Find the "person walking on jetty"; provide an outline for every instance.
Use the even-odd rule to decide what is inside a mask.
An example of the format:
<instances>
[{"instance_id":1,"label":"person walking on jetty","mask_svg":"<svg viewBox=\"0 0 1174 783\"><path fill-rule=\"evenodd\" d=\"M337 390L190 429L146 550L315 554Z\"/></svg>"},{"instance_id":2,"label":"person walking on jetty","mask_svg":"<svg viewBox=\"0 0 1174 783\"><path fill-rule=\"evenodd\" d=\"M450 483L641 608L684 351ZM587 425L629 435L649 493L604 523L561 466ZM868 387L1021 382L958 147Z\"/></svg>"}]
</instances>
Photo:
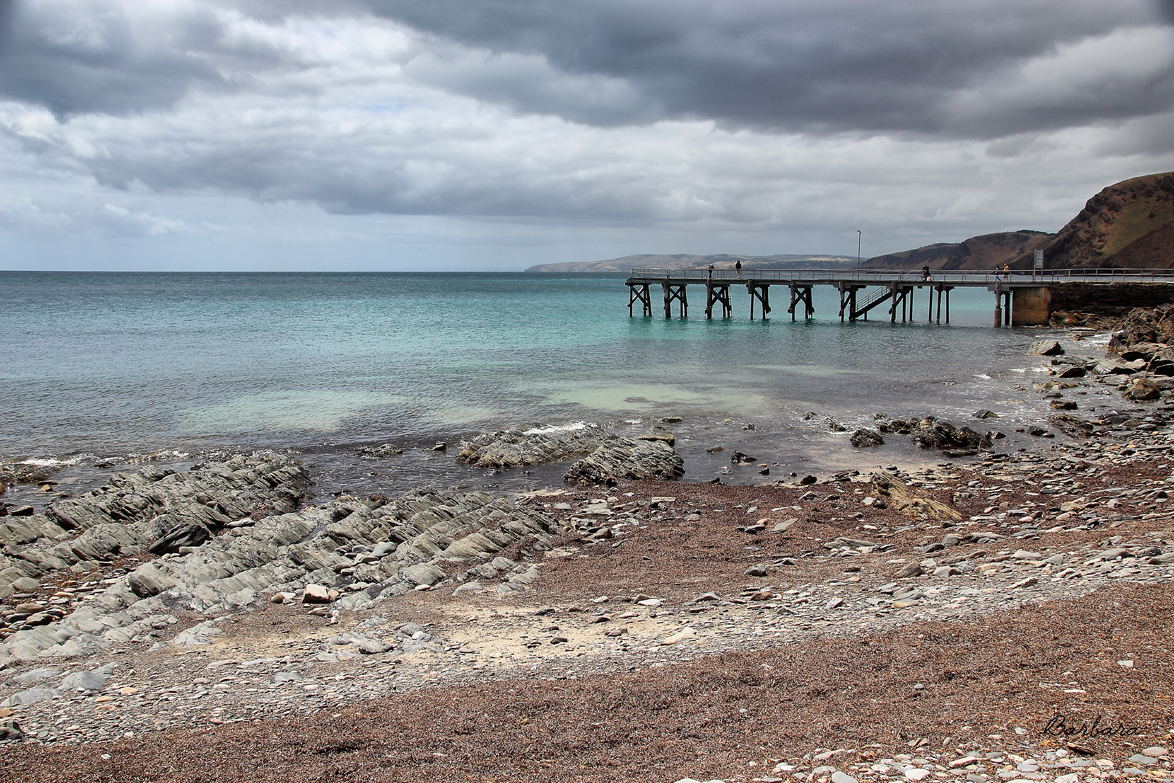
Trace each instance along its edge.
<instances>
[{"instance_id":1,"label":"person walking on jetty","mask_svg":"<svg viewBox=\"0 0 1174 783\"><path fill-rule=\"evenodd\" d=\"M742 264L739 258L736 262L735 267L737 278L741 279L742 275Z\"/></svg>"},{"instance_id":2,"label":"person walking on jetty","mask_svg":"<svg viewBox=\"0 0 1174 783\"><path fill-rule=\"evenodd\" d=\"M1009 280L1010 276L1010 271L1009 264L1005 264L1003 268L1003 274L1005 280Z\"/></svg>"},{"instance_id":3,"label":"person walking on jetty","mask_svg":"<svg viewBox=\"0 0 1174 783\"><path fill-rule=\"evenodd\" d=\"M931 273L929 265L925 264L922 269L923 281L931 281Z\"/></svg>"}]
</instances>

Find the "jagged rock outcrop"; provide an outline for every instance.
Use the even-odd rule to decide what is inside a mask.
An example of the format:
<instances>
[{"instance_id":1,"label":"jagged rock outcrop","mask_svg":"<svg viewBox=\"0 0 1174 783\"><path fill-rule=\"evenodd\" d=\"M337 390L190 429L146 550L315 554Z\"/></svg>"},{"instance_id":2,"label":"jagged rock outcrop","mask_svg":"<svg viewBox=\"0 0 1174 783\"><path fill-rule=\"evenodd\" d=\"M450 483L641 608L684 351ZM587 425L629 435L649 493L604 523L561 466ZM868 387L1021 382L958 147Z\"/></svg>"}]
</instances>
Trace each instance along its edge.
<instances>
[{"instance_id":1,"label":"jagged rock outcrop","mask_svg":"<svg viewBox=\"0 0 1174 783\"><path fill-rule=\"evenodd\" d=\"M1113 333L1109 345L1109 354L1118 354L1143 344L1157 344L1164 348L1174 340L1174 305L1163 305L1153 308L1135 308L1128 313Z\"/></svg>"},{"instance_id":2,"label":"jagged rock outcrop","mask_svg":"<svg viewBox=\"0 0 1174 783\"><path fill-rule=\"evenodd\" d=\"M865 428L862 428L855 431L850 440L853 447L860 448L865 448L878 446L884 444L884 440L881 434L873 430Z\"/></svg>"},{"instance_id":3,"label":"jagged rock outcrop","mask_svg":"<svg viewBox=\"0 0 1174 783\"><path fill-rule=\"evenodd\" d=\"M989 435L981 435L967 426L959 427L933 417L927 417L922 419L894 420L880 421L878 427L882 433L906 434L923 449L940 449L949 456L959 456L976 453L980 449L990 448L992 444Z\"/></svg>"},{"instance_id":4,"label":"jagged rock outcrop","mask_svg":"<svg viewBox=\"0 0 1174 783\"><path fill-rule=\"evenodd\" d=\"M483 434L466 443L457 456L457 460L483 469L508 468L537 465L568 460L591 453L598 447L604 435L598 427L589 427L582 430L546 432L522 432L515 429Z\"/></svg>"},{"instance_id":5,"label":"jagged rock outcrop","mask_svg":"<svg viewBox=\"0 0 1174 783\"><path fill-rule=\"evenodd\" d=\"M657 440L646 440L609 436L593 453L573 464L564 476L564 481L592 484L613 484L621 480L655 479L664 480L673 480L684 474L684 459L667 443Z\"/></svg>"}]
</instances>

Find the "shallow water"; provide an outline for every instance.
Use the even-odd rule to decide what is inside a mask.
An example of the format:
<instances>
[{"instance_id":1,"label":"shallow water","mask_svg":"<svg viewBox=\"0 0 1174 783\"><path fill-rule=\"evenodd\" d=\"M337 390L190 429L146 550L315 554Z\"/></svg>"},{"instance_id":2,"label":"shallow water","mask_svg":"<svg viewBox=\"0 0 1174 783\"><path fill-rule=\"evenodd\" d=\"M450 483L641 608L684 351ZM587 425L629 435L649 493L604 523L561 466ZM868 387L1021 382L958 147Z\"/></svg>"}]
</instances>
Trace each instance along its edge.
<instances>
[{"instance_id":1,"label":"shallow water","mask_svg":"<svg viewBox=\"0 0 1174 783\"><path fill-rule=\"evenodd\" d=\"M674 427L691 479L706 479L728 463L703 451L712 444L741 449L775 465L771 473L828 470L856 459L845 434L828 433L822 417L832 416L850 429L867 424L876 410L895 416L935 414L961 423L979 408L993 408L1011 424L1044 416L1040 395L1013 390L1037 378L1040 360L1025 357L1026 346L1047 331L991 328L993 297L983 290L954 290L951 326L838 321L836 292L817 288L815 319L791 321L777 295L773 319L750 321L748 295L734 291L735 319L706 321L696 300L690 319L628 318L626 288L621 277L506 274L179 274L0 273L0 381L6 392L0 411L0 458L107 456L171 449L190 454L216 448L275 448L302 451L340 486L506 480L474 475L427 447L489 429L592 421L635 433L668 414L685 418ZM410 447L403 457L376 463L356 459L354 446L390 441ZM890 444L877 453L878 462L917 456L904 444ZM557 480L562 469L543 470L519 481Z\"/></svg>"}]
</instances>

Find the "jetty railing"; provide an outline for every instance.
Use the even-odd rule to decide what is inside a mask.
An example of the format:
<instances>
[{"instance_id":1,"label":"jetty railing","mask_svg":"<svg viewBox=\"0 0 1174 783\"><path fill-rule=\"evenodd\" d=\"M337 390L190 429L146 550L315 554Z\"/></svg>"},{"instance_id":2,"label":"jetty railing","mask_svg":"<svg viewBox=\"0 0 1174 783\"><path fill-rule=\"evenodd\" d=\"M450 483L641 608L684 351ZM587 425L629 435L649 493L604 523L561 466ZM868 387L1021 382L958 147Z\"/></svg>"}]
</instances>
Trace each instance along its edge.
<instances>
[{"instance_id":1,"label":"jetty railing","mask_svg":"<svg viewBox=\"0 0 1174 783\"><path fill-rule=\"evenodd\" d=\"M708 279L720 281L757 281L787 283L857 282L884 286L896 282L925 282L922 270L891 270L749 269L744 270L696 268L632 268L628 274L629 278L684 280L702 282ZM1151 282L1174 282L1174 269L1055 269L1042 271L1014 270L1008 272L961 270L931 270L929 281L936 283L947 283L967 285L985 285L999 283L1053 283L1076 282L1106 283Z\"/></svg>"}]
</instances>

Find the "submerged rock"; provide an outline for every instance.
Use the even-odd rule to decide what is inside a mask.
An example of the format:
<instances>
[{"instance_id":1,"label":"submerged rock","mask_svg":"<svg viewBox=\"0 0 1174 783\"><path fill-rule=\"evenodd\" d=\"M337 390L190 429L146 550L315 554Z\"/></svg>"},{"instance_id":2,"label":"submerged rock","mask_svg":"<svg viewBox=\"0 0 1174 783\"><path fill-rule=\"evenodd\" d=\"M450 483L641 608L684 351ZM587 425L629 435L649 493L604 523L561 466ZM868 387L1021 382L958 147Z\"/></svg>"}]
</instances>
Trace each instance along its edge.
<instances>
[{"instance_id":1,"label":"submerged rock","mask_svg":"<svg viewBox=\"0 0 1174 783\"><path fill-rule=\"evenodd\" d=\"M403 449L395 444L386 443L376 447L360 447L358 450L361 458L370 460L383 459L403 454Z\"/></svg>"}]
</instances>

